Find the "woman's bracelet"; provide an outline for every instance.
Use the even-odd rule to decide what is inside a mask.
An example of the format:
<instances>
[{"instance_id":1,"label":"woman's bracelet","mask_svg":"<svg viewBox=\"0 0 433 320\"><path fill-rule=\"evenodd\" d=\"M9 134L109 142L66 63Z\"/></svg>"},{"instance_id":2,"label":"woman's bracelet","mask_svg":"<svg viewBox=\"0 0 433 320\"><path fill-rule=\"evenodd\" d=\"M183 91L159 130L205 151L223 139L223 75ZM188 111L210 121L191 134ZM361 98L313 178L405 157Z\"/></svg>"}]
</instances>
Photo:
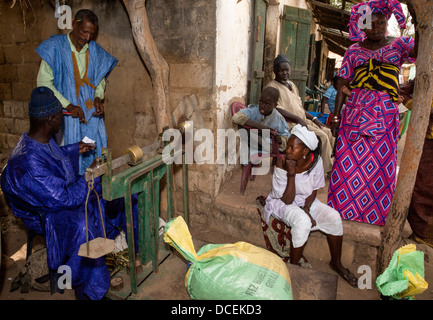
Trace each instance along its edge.
<instances>
[{"instance_id":1,"label":"woman's bracelet","mask_svg":"<svg viewBox=\"0 0 433 320\"><path fill-rule=\"evenodd\" d=\"M317 119L319 119L317 117L313 117L312 122L313 122Z\"/></svg>"},{"instance_id":2,"label":"woman's bracelet","mask_svg":"<svg viewBox=\"0 0 433 320\"><path fill-rule=\"evenodd\" d=\"M331 120L330 122L334 122L335 123L340 122L340 117L338 116L334 116Z\"/></svg>"}]
</instances>

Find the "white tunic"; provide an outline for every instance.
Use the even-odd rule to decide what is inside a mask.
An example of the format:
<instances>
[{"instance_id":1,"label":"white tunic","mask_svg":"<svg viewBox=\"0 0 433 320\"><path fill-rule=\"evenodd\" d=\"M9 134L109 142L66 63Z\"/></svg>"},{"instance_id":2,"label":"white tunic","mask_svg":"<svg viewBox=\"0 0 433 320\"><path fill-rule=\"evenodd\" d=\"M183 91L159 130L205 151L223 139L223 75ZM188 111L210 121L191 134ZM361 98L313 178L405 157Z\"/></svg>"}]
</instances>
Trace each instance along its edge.
<instances>
[{"instance_id":1,"label":"white tunic","mask_svg":"<svg viewBox=\"0 0 433 320\"><path fill-rule=\"evenodd\" d=\"M296 248L304 245L308 238L310 231L320 230L327 234L338 236L343 235L342 221L338 212L316 198L313 202L310 208L310 214L316 222L316 226L312 228L311 220L302 208L304 206L306 198L310 196L314 190L317 190L325 186L323 163L321 157L316 165L309 174L304 173L296 174L295 181L296 194L293 203L289 205L285 204L281 199L286 188L287 182L287 172L283 169L275 167L272 184L272 190L266 200L264 217L268 222L270 215L282 221L291 228L292 240L293 246Z\"/></svg>"}]
</instances>

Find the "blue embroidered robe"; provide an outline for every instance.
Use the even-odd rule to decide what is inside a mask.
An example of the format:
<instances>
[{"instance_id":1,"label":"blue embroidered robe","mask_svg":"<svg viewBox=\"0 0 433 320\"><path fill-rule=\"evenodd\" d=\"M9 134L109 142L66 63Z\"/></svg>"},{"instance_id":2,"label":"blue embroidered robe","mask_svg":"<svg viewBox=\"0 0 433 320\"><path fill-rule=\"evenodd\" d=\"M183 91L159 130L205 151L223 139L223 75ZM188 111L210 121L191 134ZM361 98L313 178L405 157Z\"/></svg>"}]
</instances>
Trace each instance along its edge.
<instances>
[{"instance_id":1,"label":"blue embroidered robe","mask_svg":"<svg viewBox=\"0 0 433 320\"><path fill-rule=\"evenodd\" d=\"M116 64L118 60L112 56L94 41L89 41L88 53L87 74L83 75L89 79L91 85L85 84L79 87L78 96L75 82L73 61L71 48L66 34L64 35L54 35L42 42L36 50L41 57L49 66L53 70L54 84L57 90L74 105L81 107L85 115L86 123L80 122L78 118L74 118L70 116L64 116L62 127L64 135L64 145L75 143L80 141L86 136L95 141L96 147L95 151L80 155L79 173L83 174L88 166L92 163L96 156L101 156L101 151L103 147L107 147L107 136L103 117L99 116L92 116L96 111L93 105L94 93L96 87L103 78L107 78L110 73Z\"/></svg>"}]
</instances>

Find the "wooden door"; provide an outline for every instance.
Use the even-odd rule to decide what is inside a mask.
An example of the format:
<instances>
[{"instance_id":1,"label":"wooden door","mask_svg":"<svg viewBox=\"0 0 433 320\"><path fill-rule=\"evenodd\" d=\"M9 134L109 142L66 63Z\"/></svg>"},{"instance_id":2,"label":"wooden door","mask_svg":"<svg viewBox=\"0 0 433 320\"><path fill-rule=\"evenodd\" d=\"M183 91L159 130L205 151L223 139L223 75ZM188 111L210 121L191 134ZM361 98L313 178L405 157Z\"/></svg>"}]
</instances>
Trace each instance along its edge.
<instances>
[{"instance_id":1,"label":"wooden door","mask_svg":"<svg viewBox=\"0 0 433 320\"><path fill-rule=\"evenodd\" d=\"M264 40L265 36L266 16L266 12L268 0L255 0L254 5L254 24L253 47L253 60L251 72L251 76L249 92L249 97L248 104L257 104L259 100L260 94L262 89L264 74L263 62L264 60Z\"/></svg>"},{"instance_id":2,"label":"wooden door","mask_svg":"<svg viewBox=\"0 0 433 320\"><path fill-rule=\"evenodd\" d=\"M284 6L284 10L282 23L280 47L280 53L285 55L290 60L291 68L291 74L290 79L295 83L299 90L302 101L304 100L306 83L309 73L310 60L312 56L310 49L313 50L310 45L311 41L310 33L312 20L311 10L301 9L296 7Z\"/></svg>"}]
</instances>

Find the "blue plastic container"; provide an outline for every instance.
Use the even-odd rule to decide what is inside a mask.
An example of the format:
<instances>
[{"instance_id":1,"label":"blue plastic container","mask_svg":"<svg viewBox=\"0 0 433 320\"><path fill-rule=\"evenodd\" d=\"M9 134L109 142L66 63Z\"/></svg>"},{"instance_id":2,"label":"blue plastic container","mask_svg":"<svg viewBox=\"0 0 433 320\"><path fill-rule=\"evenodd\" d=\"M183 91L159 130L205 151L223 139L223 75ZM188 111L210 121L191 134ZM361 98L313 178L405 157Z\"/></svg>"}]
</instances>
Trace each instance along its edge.
<instances>
[{"instance_id":1,"label":"blue plastic container","mask_svg":"<svg viewBox=\"0 0 433 320\"><path fill-rule=\"evenodd\" d=\"M311 112L309 111L310 114L314 116L319 118L318 119L320 121L324 124L326 124L327 119L329 116L329 114L324 114L320 117L319 117L318 116L322 113L318 112Z\"/></svg>"}]
</instances>

